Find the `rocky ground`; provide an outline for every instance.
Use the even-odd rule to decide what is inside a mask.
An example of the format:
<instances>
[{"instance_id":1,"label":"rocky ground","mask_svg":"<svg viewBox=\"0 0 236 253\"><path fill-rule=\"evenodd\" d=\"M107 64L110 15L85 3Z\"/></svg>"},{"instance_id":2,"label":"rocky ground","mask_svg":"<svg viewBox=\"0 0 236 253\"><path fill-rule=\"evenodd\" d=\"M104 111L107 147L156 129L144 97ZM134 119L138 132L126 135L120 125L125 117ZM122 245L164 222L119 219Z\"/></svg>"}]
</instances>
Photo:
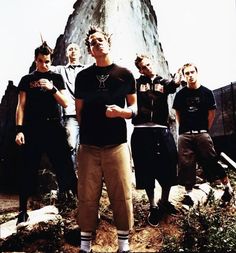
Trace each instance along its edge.
<instances>
[{"instance_id":1,"label":"rocky ground","mask_svg":"<svg viewBox=\"0 0 236 253\"><path fill-rule=\"evenodd\" d=\"M164 238L176 236L176 237L181 236L181 232L179 228L178 221L188 210L187 206L182 206L180 201L183 195L184 191L183 187L179 186L175 186L171 188L170 199L179 211L179 214L172 216L167 216L163 218L158 227L154 228L148 225L146 221L149 208L146 197L145 192L141 190L137 191L133 186L134 219L134 228L131 233L130 242L131 252L159 252L162 248ZM25 235L24 229L16 233L21 233L18 239L16 236L11 243L9 249L14 251L18 251L30 253L37 252L55 252L72 253L79 252L79 228L76 222L76 209L64 213L61 218L63 227L66 228L66 232L63 237L57 238L48 238L44 236L39 237L29 236L29 231L26 238ZM100 209L100 220L97 231L96 238L93 242L93 252L116 252L117 248L117 240L115 228L113 224L112 215L109 205L106 189L104 187L102 194ZM18 203L18 197L15 195L0 194L0 217L1 223L11 220L15 224L15 216L17 215ZM199 188L194 190L195 194L195 201L201 203L205 202L210 188L210 185L202 183ZM57 242L60 247L57 251L55 248L46 247L47 250L41 245L52 244ZM157 185L157 200L160 196L161 189L159 185ZM217 198L222 195L222 190L217 190L215 193ZM45 227L42 225L40 229L45 233ZM35 210L35 204L31 204L31 208ZM59 226L54 226L54 235L56 230ZM42 203L36 208L43 206ZM24 241L23 245L19 240ZM41 247L45 250L40 251Z\"/></svg>"}]
</instances>

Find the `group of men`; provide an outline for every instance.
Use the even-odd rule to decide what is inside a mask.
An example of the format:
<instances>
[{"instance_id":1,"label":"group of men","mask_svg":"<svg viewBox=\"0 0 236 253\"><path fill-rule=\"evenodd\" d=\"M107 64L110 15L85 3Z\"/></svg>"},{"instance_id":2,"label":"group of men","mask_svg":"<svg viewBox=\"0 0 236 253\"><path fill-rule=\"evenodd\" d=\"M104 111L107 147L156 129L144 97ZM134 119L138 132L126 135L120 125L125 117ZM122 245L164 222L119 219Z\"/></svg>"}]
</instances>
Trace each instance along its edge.
<instances>
[{"instance_id":1,"label":"group of men","mask_svg":"<svg viewBox=\"0 0 236 253\"><path fill-rule=\"evenodd\" d=\"M19 98L16 113L16 141L22 153L22 168L20 180L20 205L17 225L28 220L27 207L27 200L34 192L38 165L43 151L47 153L55 170L60 193L70 191L78 197L78 221L81 231L81 241L80 252L92 252L92 236L97 228L98 211L103 183L105 183L111 205L118 238L118 252L130 252L129 243L129 236L133 223L132 191L130 153L127 141L126 119L131 119L134 129L131 138L131 149L134 166L137 189L145 189L150 205L150 211L146 221L152 226L157 226L164 214L170 214L179 212L169 200L169 194L172 186L180 183L187 189L182 203L193 205L191 192L196 182L196 161L202 166L209 182L220 179L225 188L222 198L229 202L233 191L228 178L224 170L217 162L217 156L209 132L214 116L216 105L212 92L200 84L197 77L197 68L192 64L186 64L177 72L172 80L165 79L158 75L150 58L144 55L139 55L135 60L135 64L141 74L140 78L136 80L129 70L114 63L110 54L111 44L111 39L110 35L96 27L91 27L86 36L85 43L89 54L95 59L95 63L87 67L82 66L78 61L79 47L73 43L67 47L68 65L51 67L52 57L52 51L45 42L35 50L36 70L22 78L19 84ZM173 107L176 111L176 118L179 125L178 151L172 134L169 128L169 119L168 95L175 93L182 80L183 75L187 84L175 96ZM161 199L156 203L155 190L155 179L162 187ZM63 109L64 125L61 124L61 114L59 104ZM177 178L177 166L180 170Z\"/></svg>"}]
</instances>

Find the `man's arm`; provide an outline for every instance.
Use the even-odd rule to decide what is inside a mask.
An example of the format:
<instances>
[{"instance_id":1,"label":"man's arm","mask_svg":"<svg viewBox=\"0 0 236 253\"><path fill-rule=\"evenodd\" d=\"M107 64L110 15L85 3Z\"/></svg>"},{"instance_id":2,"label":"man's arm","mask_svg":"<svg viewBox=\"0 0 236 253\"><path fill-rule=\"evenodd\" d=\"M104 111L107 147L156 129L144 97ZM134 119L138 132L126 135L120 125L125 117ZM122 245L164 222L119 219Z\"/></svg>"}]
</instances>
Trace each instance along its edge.
<instances>
[{"instance_id":1,"label":"man's arm","mask_svg":"<svg viewBox=\"0 0 236 253\"><path fill-rule=\"evenodd\" d=\"M209 130L212 126L215 116L215 109L211 110L208 110L208 128Z\"/></svg>"},{"instance_id":2,"label":"man's arm","mask_svg":"<svg viewBox=\"0 0 236 253\"><path fill-rule=\"evenodd\" d=\"M23 131L23 127L24 113L26 101L26 92L22 91L21 90L18 96L18 102L16 110L16 138L15 140L18 145L21 145L25 143L25 139Z\"/></svg>"},{"instance_id":3,"label":"man's arm","mask_svg":"<svg viewBox=\"0 0 236 253\"><path fill-rule=\"evenodd\" d=\"M114 104L115 105L107 105L106 116L109 118L114 118L119 117L123 118L128 119L135 117L137 114L137 98L136 94L128 94L126 98L127 102L127 106L126 108L122 108Z\"/></svg>"},{"instance_id":4,"label":"man's arm","mask_svg":"<svg viewBox=\"0 0 236 253\"><path fill-rule=\"evenodd\" d=\"M83 107L83 103L84 103L82 99L75 99L76 114L76 117L79 124L80 124L81 120L81 112Z\"/></svg>"},{"instance_id":5,"label":"man's arm","mask_svg":"<svg viewBox=\"0 0 236 253\"><path fill-rule=\"evenodd\" d=\"M180 124L180 112L177 110L175 110L176 118L176 122L179 127Z\"/></svg>"},{"instance_id":6,"label":"man's arm","mask_svg":"<svg viewBox=\"0 0 236 253\"><path fill-rule=\"evenodd\" d=\"M63 90L59 90L54 86L53 82L51 82L47 79L41 79L39 80L40 86L41 88L46 90L48 92L52 94L58 103L59 104L64 108L66 108L68 106L68 102L66 98L65 91Z\"/></svg>"}]
</instances>

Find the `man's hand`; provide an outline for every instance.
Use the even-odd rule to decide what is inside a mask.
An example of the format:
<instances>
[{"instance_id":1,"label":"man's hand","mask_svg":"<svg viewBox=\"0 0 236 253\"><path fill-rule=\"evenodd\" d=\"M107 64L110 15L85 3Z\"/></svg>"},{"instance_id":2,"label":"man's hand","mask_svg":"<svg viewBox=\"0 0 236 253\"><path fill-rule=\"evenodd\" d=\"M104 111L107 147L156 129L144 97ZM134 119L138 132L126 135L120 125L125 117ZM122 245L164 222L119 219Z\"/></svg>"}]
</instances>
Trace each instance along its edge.
<instances>
[{"instance_id":1,"label":"man's hand","mask_svg":"<svg viewBox=\"0 0 236 253\"><path fill-rule=\"evenodd\" d=\"M112 105L106 105L107 108L106 113L106 117L111 118L121 117L123 115L121 115L123 110L124 109L114 104Z\"/></svg>"},{"instance_id":2,"label":"man's hand","mask_svg":"<svg viewBox=\"0 0 236 253\"><path fill-rule=\"evenodd\" d=\"M15 141L20 147L22 144L25 144L25 138L23 132L19 132L16 136Z\"/></svg>"},{"instance_id":3,"label":"man's hand","mask_svg":"<svg viewBox=\"0 0 236 253\"><path fill-rule=\"evenodd\" d=\"M48 80L49 79L45 79L43 78L38 80L39 86L40 86L42 90L47 91L48 91L52 90L54 86L53 87L53 82Z\"/></svg>"}]
</instances>

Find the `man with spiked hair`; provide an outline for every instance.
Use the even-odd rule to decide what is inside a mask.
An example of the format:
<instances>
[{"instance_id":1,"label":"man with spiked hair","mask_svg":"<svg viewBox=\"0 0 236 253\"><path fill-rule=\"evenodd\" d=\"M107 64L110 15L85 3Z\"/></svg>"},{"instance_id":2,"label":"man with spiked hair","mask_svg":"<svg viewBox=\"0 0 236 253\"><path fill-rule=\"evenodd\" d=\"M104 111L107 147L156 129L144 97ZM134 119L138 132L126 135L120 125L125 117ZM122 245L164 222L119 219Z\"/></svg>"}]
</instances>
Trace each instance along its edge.
<instances>
[{"instance_id":1,"label":"man with spiked hair","mask_svg":"<svg viewBox=\"0 0 236 253\"><path fill-rule=\"evenodd\" d=\"M29 197L37 193L37 169L39 166L42 155L45 152L48 156L56 173L59 192L64 193L71 191L75 194L77 193L76 185L77 181L70 154L70 150L67 141L66 132L64 128L61 124L61 116L59 106L67 107L67 101L64 94L65 86L61 75L54 73L49 70L51 65L53 51L44 41L41 46L35 49L35 58L36 70L29 74L22 77L18 87L18 103L16 111L16 137L15 141L19 145L22 156L21 162L22 162L19 172L19 212L17 225L28 220L27 207L27 201Z\"/></svg>"},{"instance_id":2,"label":"man with spiked hair","mask_svg":"<svg viewBox=\"0 0 236 253\"><path fill-rule=\"evenodd\" d=\"M129 252L129 232L132 227L133 220L130 153L127 142L127 132L125 119L135 117L137 110L135 80L131 72L127 69L113 63L110 53L111 41L110 35L95 27L91 27L87 34L85 42L89 53L95 60L95 64L79 72L76 78L75 87L76 106L77 118L80 124L80 144L78 156L78 179L79 211L78 222L81 229L81 247L80 252L91 252L92 233L96 231L99 203L101 195L103 182L105 182L109 198L113 212L114 222L117 229L118 239L118 252Z\"/></svg>"}]
</instances>

